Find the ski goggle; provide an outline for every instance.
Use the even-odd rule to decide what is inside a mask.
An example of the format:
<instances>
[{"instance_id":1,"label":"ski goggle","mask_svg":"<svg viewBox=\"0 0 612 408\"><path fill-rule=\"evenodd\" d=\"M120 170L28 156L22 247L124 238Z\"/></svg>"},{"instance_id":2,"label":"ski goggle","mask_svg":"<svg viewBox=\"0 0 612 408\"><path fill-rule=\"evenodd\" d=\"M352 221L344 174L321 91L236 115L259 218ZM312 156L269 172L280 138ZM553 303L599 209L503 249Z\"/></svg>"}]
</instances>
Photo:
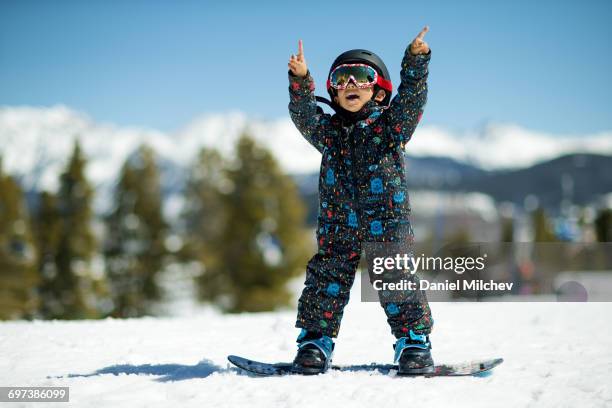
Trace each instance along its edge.
<instances>
[{"instance_id":1,"label":"ski goggle","mask_svg":"<svg viewBox=\"0 0 612 408\"><path fill-rule=\"evenodd\" d=\"M335 68L331 73L328 80L328 85L336 89L345 89L351 81L359 88L365 88L374 86L378 82L379 76L376 70L369 65L356 63L357 64L342 64Z\"/></svg>"}]
</instances>

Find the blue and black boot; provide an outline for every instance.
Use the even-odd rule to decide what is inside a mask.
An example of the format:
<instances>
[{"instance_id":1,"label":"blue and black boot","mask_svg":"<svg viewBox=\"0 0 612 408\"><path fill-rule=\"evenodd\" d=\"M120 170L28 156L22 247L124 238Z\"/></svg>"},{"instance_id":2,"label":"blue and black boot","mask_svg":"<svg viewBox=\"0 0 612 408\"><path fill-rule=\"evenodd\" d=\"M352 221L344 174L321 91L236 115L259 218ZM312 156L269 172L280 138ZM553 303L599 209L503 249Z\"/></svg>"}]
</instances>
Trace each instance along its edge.
<instances>
[{"instance_id":1,"label":"blue and black boot","mask_svg":"<svg viewBox=\"0 0 612 408\"><path fill-rule=\"evenodd\" d=\"M427 335L423 334L415 334L411 329L408 337L402 337L398 339L394 346L395 352L394 359L394 363L399 365L398 375L418 375L422 374L433 373L435 369L433 360L431 354L431 344Z\"/></svg>"},{"instance_id":2,"label":"blue and black boot","mask_svg":"<svg viewBox=\"0 0 612 408\"><path fill-rule=\"evenodd\" d=\"M334 344L331 338L320 333L312 332L303 329L298 338L298 351L293 363L293 371L300 374L312 375L326 372L331 364Z\"/></svg>"}]
</instances>

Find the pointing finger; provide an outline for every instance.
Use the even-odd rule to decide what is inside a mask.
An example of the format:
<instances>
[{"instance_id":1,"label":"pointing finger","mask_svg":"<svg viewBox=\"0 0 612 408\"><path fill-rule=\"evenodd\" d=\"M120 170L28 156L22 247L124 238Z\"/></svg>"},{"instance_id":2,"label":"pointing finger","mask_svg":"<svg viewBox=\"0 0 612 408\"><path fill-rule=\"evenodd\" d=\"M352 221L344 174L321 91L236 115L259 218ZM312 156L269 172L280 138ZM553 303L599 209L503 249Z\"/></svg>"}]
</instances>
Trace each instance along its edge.
<instances>
[{"instance_id":1,"label":"pointing finger","mask_svg":"<svg viewBox=\"0 0 612 408\"><path fill-rule=\"evenodd\" d=\"M303 56L303 43L301 39L300 38L298 45L298 56L301 57Z\"/></svg>"},{"instance_id":2,"label":"pointing finger","mask_svg":"<svg viewBox=\"0 0 612 408\"><path fill-rule=\"evenodd\" d=\"M427 26L425 26L417 36L416 38L420 40L424 40L423 39L425 35L429 30L429 27Z\"/></svg>"}]
</instances>

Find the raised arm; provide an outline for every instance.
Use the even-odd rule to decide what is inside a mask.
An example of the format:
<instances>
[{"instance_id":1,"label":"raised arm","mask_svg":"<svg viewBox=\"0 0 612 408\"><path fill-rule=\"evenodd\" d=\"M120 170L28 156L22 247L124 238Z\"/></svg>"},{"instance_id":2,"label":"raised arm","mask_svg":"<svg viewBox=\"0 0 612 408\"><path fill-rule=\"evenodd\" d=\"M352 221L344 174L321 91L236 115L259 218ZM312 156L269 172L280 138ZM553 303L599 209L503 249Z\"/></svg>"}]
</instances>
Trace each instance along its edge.
<instances>
[{"instance_id":1,"label":"raised arm","mask_svg":"<svg viewBox=\"0 0 612 408\"><path fill-rule=\"evenodd\" d=\"M427 98L427 84L428 68L431 52L423 37L430 29L426 26L417 36L406 49L402 62L400 75L401 79L397 94L392 100L389 108L384 112L382 117L388 129L388 133L392 138L392 142L399 144L403 149L412 136L421 118Z\"/></svg>"},{"instance_id":2,"label":"raised arm","mask_svg":"<svg viewBox=\"0 0 612 408\"><path fill-rule=\"evenodd\" d=\"M309 141L318 151L323 152L325 140L326 131L329 124L330 115L324 114L317 105L314 93L315 87L314 81L309 73L304 55L302 42L300 39L298 49L298 54L291 56L288 64L289 70L289 93L290 97L289 110L291 118L294 123L305 139Z\"/></svg>"}]
</instances>

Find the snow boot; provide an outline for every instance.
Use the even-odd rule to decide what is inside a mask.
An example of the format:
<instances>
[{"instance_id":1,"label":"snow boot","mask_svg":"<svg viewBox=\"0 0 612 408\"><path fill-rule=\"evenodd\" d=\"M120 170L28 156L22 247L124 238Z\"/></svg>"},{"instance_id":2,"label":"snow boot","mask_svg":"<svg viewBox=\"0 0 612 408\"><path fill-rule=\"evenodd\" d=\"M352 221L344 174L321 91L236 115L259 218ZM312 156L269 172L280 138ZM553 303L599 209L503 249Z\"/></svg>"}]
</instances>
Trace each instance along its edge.
<instances>
[{"instance_id":1,"label":"snow boot","mask_svg":"<svg viewBox=\"0 0 612 408\"><path fill-rule=\"evenodd\" d=\"M398 374L403 375L419 374L420 375L434 372L434 363L431 354L431 344L427 335L421 334L415 334L411 329L408 337L403 337L398 339L394 346L395 352L394 359L394 363L399 365Z\"/></svg>"},{"instance_id":2,"label":"snow boot","mask_svg":"<svg viewBox=\"0 0 612 408\"><path fill-rule=\"evenodd\" d=\"M293 363L293 371L300 374L313 375L323 373L330 367L334 346L334 344L331 338L320 333L312 332L303 329L298 338L298 351Z\"/></svg>"}]
</instances>

